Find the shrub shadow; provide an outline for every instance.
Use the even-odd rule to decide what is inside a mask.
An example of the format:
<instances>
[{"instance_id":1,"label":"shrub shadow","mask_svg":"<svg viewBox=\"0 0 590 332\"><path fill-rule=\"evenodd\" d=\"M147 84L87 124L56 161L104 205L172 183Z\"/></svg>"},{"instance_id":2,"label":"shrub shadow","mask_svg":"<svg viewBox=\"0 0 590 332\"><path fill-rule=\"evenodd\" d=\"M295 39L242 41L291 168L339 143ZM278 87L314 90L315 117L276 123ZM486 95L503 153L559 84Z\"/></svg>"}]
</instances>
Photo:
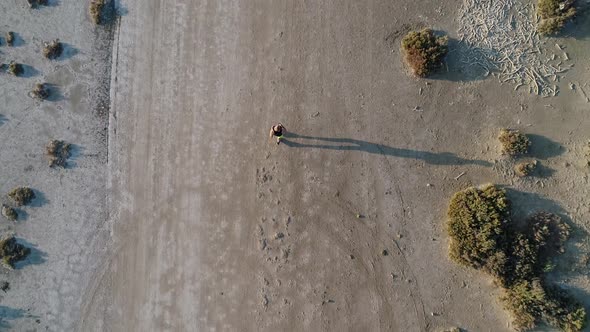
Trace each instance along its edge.
<instances>
[{"instance_id":1,"label":"shrub shadow","mask_svg":"<svg viewBox=\"0 0 590 332\"><path fill-rule=\"evenodd\" d=\"M590 17L590 2L587 2L585 6L580 3L583 1L578 1L578 5L577 12L576 16L573 21L567 24L566 26L558 36L559 37L568 37L577 39L584 40L590 39L590 24L588 24Z\"/></svg>"},{"instance_id":2,"label":"shrub shadow","mask_svg":"<svg viewBox=\"0 0 590 332\"><path fill-rule=\"evenodd\" d=\"M0 305L0 329L10 329L12 326L9 321L20 319L26 317L27 315L26 311L22 309L17 309L2 305Z\"/></svg>"},{"instance_id":3,"label":"shrub shadow","mask_svg":"<svg viewBox=\"0 0 590 332\"><path fill-rule=\"evenodd\" d=\"M544 211L556 214L571 225L571 221L567 215L565 210L556 202L550 199L545 198L538 194L534 193L520 191L509 187L502 187L506 190L506 194L511 203L513 220L517 222L523 222L527 217L536 212Z\"/></svg>"},{"instance_id":4,"label":"shrub shadow","mask_svg":"<svg viewBox=\"0 0 590 332\"><path fill-rule=\"evenodd\" d=\"M79 50L68 43L61 42L63 49L62 54L55 60L62 61L67 60L72 58L79 53Z\"/></svg>"},{"instance_id":5,"label":"shrub shadow","mask_svg":"<svg viewBox=\"0 0 590 332\"><path fill-rule=\"evenodd\" d=\"M17 242L21 244L30 249L30 253L27 258L21 261L15 263L14 266L15 270L20 270L27 266L32 265L39 265L45 263L46 261L47 254L41 250L37 249L37 246L21 238L17 238Z\"/></svg>"},{"instance_id":6,"label":"shrub shadow","mask_svg":"<svg viewBox=\"0 0 590 332\"><path fill-rule=\"evenodd\" d=\"M531 143L529 154L532 157L537 159L546 160L550 158L558 156L564 153L564 149L562 145L544 136L535 134L526 134Z\"/></svg>"},{"instance_id":7,"label":"shrub shadow","mask_svg":"<svg viewBox=\"0 0 590 332\"><path fill-rule=\"evenodd\" d=\"M70 155L66 162L66 166L63 168L68 169L72 169L78 166L77 162L82 155L82 153L84 149L82 146L75 144L71 144L70 142Z\"/></svg>"},{"instance_id":8,"label":"shrub shadow","mask_svg":"<svg viewBox=\"0 0 590 332\"><path fill-rule=\"evenodd\" d=\"M463 62L463 54L477 52L477 48L469 46L465 43L453 38L449 38L448 46L449 50L445 59L445 63L440 70L428 77L429 79L438 80L445 80L453 82L465 82L480 81L486 79L490 73L483 67L479 65L470 65Z\"/></svg>"},{"instance_id":9,"label":"shrub shadow","mask_svg":"<svg viewBox=\"0 0 590 332\"><path fill-rule=\"evenodd\" d=\"M13 45L10 47L19 47L25 45L25 42L21 35L19 33L12 31L13 35ZM6 37L4 34L2 40L3 41L2 45L6 45Z\"/></svg>"},{"instance_id":10,"label":"shrub shadow","mask_svg":"<svg viewBox=\"0 0 590 332\"><path fill-rule=\"evenodd\" d=\"M37 76L41 73L39 71L32 66L24 64L22 64L23 70L24 70L23 74L19 75L19 77L28 78Z\"/></svg>"},{"instance_id":11,"label":"shrub shadow","mask_svg":"<svg viewBox=\"0 0 590 332\"><path fill-rule=\"evenodd\" d=\"M46 101L55 102L61 101L66 99L61 91L61 90L57 85L49 83L45 83L45 86L49 94L49 96L45 99Z\"/></svg>"},{"instance_id":12,"label":"shrub shadow","mask_svg":"<svg viewBox=\"0 0 590 332\"><path fill-rule=\"evenodd\" d=\"M8 123L8 120L4 115L0 114L0 126L4 125L7 121Z\"/></svg>"},{"instance_id":13,"label":"shrub shadow","mask_svg":"<svg viewBox=\"0 0 590 332\"><path fill-rule=\"evenodd\" d=\"M28 220L29 216L29 215L24 209L16 208L15 209L18 215L17 220L14 222L18 223L19 222Z\"/></svg>"},{"instance_id":14,"label":"shrub shadow","mask_svg":"<svg viewBox=\"0 0 590 332\"><path fill-rule=\"evenodd\" d=\"M40 207L45 205L50 201L48 201L43 193L35 189L33 189L35 196L35 197L31 203L30 202L29 206L34 207Z\"/></svg>"}]
</instances>

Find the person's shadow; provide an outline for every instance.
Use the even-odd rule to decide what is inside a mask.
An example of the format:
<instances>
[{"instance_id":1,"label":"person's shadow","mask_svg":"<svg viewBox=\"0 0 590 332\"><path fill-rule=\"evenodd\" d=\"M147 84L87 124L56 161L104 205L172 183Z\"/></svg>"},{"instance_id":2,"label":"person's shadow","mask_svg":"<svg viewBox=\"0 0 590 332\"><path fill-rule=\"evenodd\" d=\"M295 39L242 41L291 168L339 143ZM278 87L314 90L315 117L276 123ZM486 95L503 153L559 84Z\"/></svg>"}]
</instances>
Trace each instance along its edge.
<instances>
[{"instance_id":1,"label":"person's shadow","mask_svg":"<svg viewBox=\"0 0 590 332\"><path fill-rule=\"evenodd\" d=\"M294 133L285 133L282 141L286 146L296 148L310 148L345 151L360 151L380 155L423 160L427 163L435 165L460 165L471 164L488 167L492 167L492 163L482 160L465 159L448 152L438 153L393 147L354 139L305 136ZM294 140L312 140L317 142L311 143L300 143ZM337 143L335 144L327 144L329 143Z\"/></svg>"}]
</instances>

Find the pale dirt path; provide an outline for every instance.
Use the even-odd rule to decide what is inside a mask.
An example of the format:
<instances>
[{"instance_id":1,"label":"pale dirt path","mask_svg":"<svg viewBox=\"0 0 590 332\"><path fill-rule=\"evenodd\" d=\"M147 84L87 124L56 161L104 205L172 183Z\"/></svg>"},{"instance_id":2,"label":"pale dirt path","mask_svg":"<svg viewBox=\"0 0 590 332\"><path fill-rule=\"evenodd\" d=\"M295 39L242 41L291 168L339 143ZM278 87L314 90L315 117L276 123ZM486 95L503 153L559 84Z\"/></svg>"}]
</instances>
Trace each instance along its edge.
<instances>
[{"instance_id":1,"label":"pale dirt path","mask_svg":"<svg viewBox=\"0 0 590 332\"><path fill-rule=\"evenodd\" d=\"M430 86L407 77L399 60L397 34L406 22L450 29L459 0L440 7L426 6L427 1L393 5L390 1L234 1L132 0L121 3L128 13L122 18L113 90L110 153L115 252L97 286L87 296L81 330L136 331L190 331L199 330L242 331L321 330L382 331L422 331L457 325L473 331L505 330L507 318L490 283L476 273L463 270L448 261L442 227L446 202L451 193L470 184L498 180L487 161L496 157L495 151L485 148L497 127L515 122L510 108L520 101L501 91L486 99L471 84L432 79ZM267 142L267 128L276 120L298 135L279 147ZM459 181L452 180L461 171L469 172ZM490 91L493 83L480 83L483 90ZM411 111L418 104L424 112Z\"/></svg>"}]
</instances>

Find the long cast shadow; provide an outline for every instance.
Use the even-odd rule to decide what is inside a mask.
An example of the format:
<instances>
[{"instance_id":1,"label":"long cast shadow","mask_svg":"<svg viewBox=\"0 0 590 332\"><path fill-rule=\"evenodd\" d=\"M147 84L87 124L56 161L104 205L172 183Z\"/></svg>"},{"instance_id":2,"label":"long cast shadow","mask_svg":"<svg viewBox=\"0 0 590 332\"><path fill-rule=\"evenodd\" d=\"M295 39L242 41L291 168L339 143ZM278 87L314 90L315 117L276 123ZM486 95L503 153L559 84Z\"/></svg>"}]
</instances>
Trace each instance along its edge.
<instances>
[{"instance_id":1,"label":"long cast shadow","mask_svg":"<svg viewBox=\"0 0 590 332\"><path fill-rule=\"evenodd\" d=\"M482 160L465 159L448 152L438 153L408 149L396 148L384 145L354 139L305 136L294 133L285 133L283 143L287 146L295 148L310 148L345 151L360 151L374 154L397 157L401 158L418 159L434 165L464 165L471 164L488 167L492 167L492 163ZM294 141L294 139L311 140L320 141L316 144L302 143ZM325 142L336 143L340 143L337 145L329 145Z\"/></svg>"}]
</instances>

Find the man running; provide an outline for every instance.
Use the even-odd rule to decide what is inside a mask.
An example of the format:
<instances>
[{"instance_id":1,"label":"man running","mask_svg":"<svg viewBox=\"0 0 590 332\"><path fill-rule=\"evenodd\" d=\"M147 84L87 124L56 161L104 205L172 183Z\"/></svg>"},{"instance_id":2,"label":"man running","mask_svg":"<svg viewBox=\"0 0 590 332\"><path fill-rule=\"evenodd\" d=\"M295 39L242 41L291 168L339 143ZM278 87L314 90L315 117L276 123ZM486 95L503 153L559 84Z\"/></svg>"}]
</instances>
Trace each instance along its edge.
<instances>
[{"instance_id":1,"label":"man running","mask_svg":"<svg viewBox=\"0 0 590 332\"><path fill-rule=\"evenodd\" d=\"M281 140L283 137L284 132L286 132L286 128L281 123L277 123L279 124L272 126L269 134L269 138L272 138L274 135L276 138L276 144L279 145Z\"/></svg>"}]
</instances>

